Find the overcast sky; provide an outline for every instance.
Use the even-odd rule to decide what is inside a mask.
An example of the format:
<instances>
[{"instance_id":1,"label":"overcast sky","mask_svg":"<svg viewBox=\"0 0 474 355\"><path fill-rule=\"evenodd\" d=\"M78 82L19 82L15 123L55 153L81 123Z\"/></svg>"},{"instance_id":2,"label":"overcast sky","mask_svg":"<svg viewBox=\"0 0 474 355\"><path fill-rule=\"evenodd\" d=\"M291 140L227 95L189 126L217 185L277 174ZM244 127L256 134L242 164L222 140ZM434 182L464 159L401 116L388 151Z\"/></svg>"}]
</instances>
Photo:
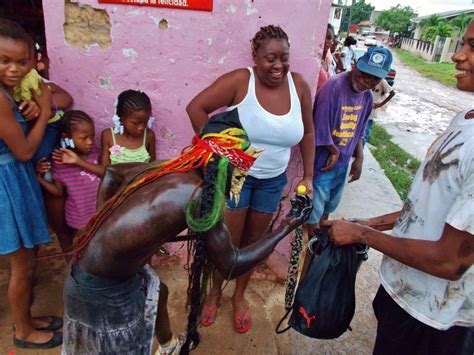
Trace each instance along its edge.
<instances>
[{"instance_id":1,"label":"overcast sky","mask_svg":"<svg viewBox=\"0 0 474 355\"><path fill-rule=\"evenodd\" d=\"M400 4L403 6L410 6L415 9L420 16L429 15L435 13L454 10L474 9L474 0L366 0L365 2L370 4L374 6L376 10L384 10L388 9L393 6ZM350 0L347 2L350 3Z\"/></svg>"}]
</instances>

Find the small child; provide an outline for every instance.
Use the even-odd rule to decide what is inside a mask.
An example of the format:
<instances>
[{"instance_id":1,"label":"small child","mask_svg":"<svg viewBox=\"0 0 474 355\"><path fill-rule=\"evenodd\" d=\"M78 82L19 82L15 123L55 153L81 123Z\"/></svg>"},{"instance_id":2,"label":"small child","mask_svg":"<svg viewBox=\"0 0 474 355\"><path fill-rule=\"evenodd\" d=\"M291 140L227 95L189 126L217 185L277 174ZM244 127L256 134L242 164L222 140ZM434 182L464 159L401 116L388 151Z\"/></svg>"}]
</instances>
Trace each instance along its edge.
<instances>
[{"instance_id":1,"label":"small child","mask_svg":"<svg viewBox=\"0 0 474 355\"><path fill-rule=\"evenodd\" d=\"M59 145L60 135L59 128L60 124L59 120L63 117L64 111L72 106L73 100L69 93L54 83L42 77L35 68L37 65L37 54L35 50L36 44L30 46L30 62L29 64L32 68L19 84L14 88L13 97L16 102L28 102L32 100L32 90L41 95L41 90L40 85L42 82L47 84L51 90L52 94L52 106L53 112L51 117L49 118L41 144L32 159L34 165L38 162L40 158L50 159L51 154ZM51 181L50 177L46 179Z\"/></svg>"},{"instance_id":2,"label":"small child","mask_svg":"<svg viewBox=\"0 0 474 355\"><path fill-rule=\"evenodd\" d=\"M67 225L72 228L74 233L84 227L96 210L96 197L98 188L105 169L98 161L99 157L99 151L94 143L95 130L93 121L85 112L73 110L66 113L61 121L61 129L62 133L61 148L53 152L52 173L53 181L49 182L44 179L44 173L50 169L51 164L43 158L37 163L37 174L41 185L54 196L62 196L67 193L65 205L65 216Z\"/></svg>"},{"instance_id":3,"label":"small child","mask_svg":"<svg viewBox=\"0 0 474 355\"><path fill-rule=\"evenodd\" d=\"M101 140L102 142L102 162L104 166L112 164L134 162L147 162L155 160L155 135L151 128L154 118L150 116L152 113L151 102L149 98L144 92L132 90L126 90L119 95L116 104L116 111L113 119L115 124L114 128L106 129L102 132Z\"/></svg>"},{"instance_id":4,"label":"small child","mask_svg":"<svg viewBox=\"0 0 474 355\"><path fill-rule=\"evenodd\" d=\"M373 108L371 113L369 119L363 138L363 144L365 145L369 139L373 124L378 114L379 109L389 102L395 95L395 91L388 83L385 79L382 79L376 87L372 90L373 96Z\"/></svg>"}]
</instances>

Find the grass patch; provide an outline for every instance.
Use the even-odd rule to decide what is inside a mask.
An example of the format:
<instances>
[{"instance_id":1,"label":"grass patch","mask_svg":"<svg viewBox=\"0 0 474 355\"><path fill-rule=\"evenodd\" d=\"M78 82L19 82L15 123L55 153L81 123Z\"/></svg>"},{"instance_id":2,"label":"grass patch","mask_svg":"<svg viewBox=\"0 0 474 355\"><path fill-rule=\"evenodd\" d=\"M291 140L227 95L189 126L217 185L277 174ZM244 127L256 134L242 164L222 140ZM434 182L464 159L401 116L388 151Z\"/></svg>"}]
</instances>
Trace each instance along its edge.
<instances>
[{"instance_id":1,"label":"grass patch","mask_svg":"<svg viewBox=\"0 0 474 355\"><path fill-rule=\"evenodd\" d=\"M383 128L379 124L374 124L369 139L369 143L374 146L371 150L374 156L379 163L385 174L391 182L402 200L406 200L414 176L420 165L420 161L391 141L392 136Z\"/></svg>"},{"instance_id":2,"label":"grass patch","mask_svg":"<svg viewBox=\"0 0 474 355\"><path fill-rule=\"evenodd\" d=\"M429 78L440 82L451 87L455 87L457 82L454 76L456 72L455 68L453 63L431 63L424 60L424 59L406 51L396 48L391 48L395 52L402 63L414 69L424 76Z\"/></svg>"}]
</instances>

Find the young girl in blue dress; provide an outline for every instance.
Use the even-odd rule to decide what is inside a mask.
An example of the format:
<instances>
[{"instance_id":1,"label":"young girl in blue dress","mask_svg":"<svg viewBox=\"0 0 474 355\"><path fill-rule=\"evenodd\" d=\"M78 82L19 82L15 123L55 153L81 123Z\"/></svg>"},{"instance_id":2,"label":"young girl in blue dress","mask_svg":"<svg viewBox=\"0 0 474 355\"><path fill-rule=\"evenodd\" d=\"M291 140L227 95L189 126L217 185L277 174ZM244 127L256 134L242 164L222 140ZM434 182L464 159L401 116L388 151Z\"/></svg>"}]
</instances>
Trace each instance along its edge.
<instances>
[{"instance_id":1,"label":"young girl in blue dress","mask_svg":"<svg viewBox=\"0 0 474 355\"><path fill-rule=\"evenodd\" d=\"M51 115L51 90L43 83L40 94L34 92L33 100L26 100L17 105L12 98L14 86L18 85L31 68L29 58L31 51L32 40L19 24L0 18L0 192L0 224L2 228L0 240L0 255L6 255L10 264L11 274L8 289L8 297L13 317L15 333L12 340L16 346L26 348L50 348L60 345L62 341L62 333L57 331L62 325L61 319L54 317L32 317L31 312L33 276L35 268L36 246L50 241L40 189L31 160L39 146L44 133L47 122ZM26 119L36 119L35 124L28 126Z\"/></svg>"}]
</instances>

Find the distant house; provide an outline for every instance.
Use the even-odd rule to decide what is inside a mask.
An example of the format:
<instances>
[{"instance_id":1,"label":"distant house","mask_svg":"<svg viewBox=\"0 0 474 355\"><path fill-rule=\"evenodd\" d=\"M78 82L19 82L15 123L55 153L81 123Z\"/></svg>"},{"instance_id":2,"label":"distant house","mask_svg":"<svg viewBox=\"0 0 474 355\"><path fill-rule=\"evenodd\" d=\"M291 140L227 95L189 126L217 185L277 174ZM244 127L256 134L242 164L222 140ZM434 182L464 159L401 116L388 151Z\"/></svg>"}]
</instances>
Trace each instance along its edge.
<instances>
[{"instance_id":1,"label":"distant house","mask_svg":"<svg viewBox=\"0 0 474 355\"><path fill-rule=\"evenodd\" d=\"M427 60L437 62L445 62L450 61L451 56L458 49L462 33L454 32L452 36L447 38L438 36L436 36L434 43L421 40L421 37L423 30L422 22L434 15L435 15L444 20L449 21L462 14L474 16L474 8L463 10L456 10L438 13L425 16L420 16L412 19L411 22L416 26L412 38L403 38L401 44L401 48L416 54Z\"/></svg>"},{"instance_id":2,"label":"distant house","mask_svg":"<svg viewBox=\"0 0 474 355\"><path fill-rule=\"evenodd\" d=\"M341 5L333 3L332 2L331 7L329 13L328 23L332 25L334 29L336 35L338 34L340 30L344 5Z\"/></svg>"},{"instance_id":3,"label":"distant house","mask_svg":"<svg viewBox=\"0 0 474 355\"><path fill-rule=\"evenodd\" d=\"M460 10L456 10L438 13L433 14L429 15L421 16L411 19L413 20L410 21L416 25L413 38L418 39L420 39L422 31L422 27L420 24L423 20L428 19L431 15L436 15L448 21L458 16L463 13L474 16L474 8L470 8L472 9Z\"/></svg>"}]
</instances>

